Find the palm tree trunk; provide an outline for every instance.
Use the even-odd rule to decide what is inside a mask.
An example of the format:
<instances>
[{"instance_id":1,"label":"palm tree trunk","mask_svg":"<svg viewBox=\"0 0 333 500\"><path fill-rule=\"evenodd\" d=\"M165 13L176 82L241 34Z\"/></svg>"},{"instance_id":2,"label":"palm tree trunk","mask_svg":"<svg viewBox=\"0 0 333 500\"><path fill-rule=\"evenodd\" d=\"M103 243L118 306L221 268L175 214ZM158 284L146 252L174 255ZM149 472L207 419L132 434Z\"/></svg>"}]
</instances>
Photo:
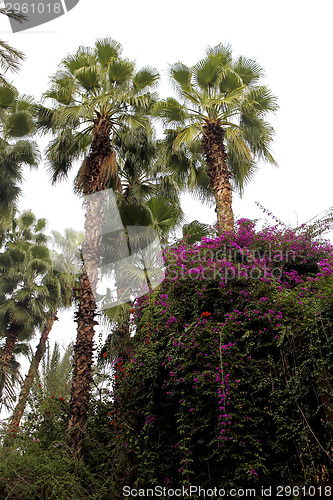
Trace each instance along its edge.
<instances>
[{"instance_id":1,"label":"palm tree trunk","mask_svg":"<svg viewBox=\"0 0 333 500\"><path fill-rule=\"evenodd\" d=\"M234 219L232 207L232 187L230 181L230 173L226 163L227 155L224 144L224 130L219 121L207 121L203 128L203 135L201 144L208 168L208 175L211 180L212 185L216 202L217 222L220 229L232 230L234 226Z\"/></svg>"},{"instance_id":2,"label":"palm tree trunk","mask_svg":"<svg viewBox=\"0 0 333 500\"><path fill-rule=\"evenodd\" d=\"M18 402L14 411L11 424L12 429L19 425L26 405L26 404L34 379L35 375L44 352L46 343L50 332L54 323L58 319L55 312L48 319L45 326L44 326L42 334L34 356L31 362L29 370L22 387Z\"/></svg>"},{"instance_id":3,"label":"palm tree trunk","mask_svg":"<svg viewBox=\"0 0 333 500\"><path fill-rule=\"evenodd\" d=\"M91 368L93 360L94 334L94 326L99 323L95 321L96 309L95 299L91 287L87 272L84 267L80 281L79 306L76 313L77 331L77 336L74 351L73 377L72 382L69 417L66 440L71 452L72 456L82 459L83 455L83 440L87 422L87 416L90 398L91 374Z\"/></svg>"},{"instance_id":4,"label":"palm tree trunk","mask_svg":"<svg viewBox=\"0 0 333 500\"><path fill-rule=\"evenodd\" d=\"M77 330L77 335L74 353L73 375L68 423L66 440L72 456L81 460L83 456L83 440L86 427L90 397L91 375L91 369L93 361L94 333L96 311L95 295L97 286L102 237L103 211L104 202L102 193L95 196L89 196L86 203L85 226L85 239L82 249L84 264L80 281L79 306L76 314ZM117 167L115 161L115 155L110 142L111 124L109 117L103 117L98 112L94 125L94 133L89 155L86 159L85 172L85 194L90 195L103 191L109 184L110 179L114 180L117 187Z\"/></svg>"},{"instance_id":5,"label":"palm tree trunk","mask_svg":"<svg viewBox=\"0 0 333 500\"><path fill-rule=\"evenodd\" d=\"M11 324L7 331L6 342L1 354L0 364L1 368L0 381L0 398L2 398L3 391L5 384L6 375L5 374L5 370L8 368L12 355L15 344L17 341L20 329L20 326L15 324Z\"/></svg>"}]
</instances>

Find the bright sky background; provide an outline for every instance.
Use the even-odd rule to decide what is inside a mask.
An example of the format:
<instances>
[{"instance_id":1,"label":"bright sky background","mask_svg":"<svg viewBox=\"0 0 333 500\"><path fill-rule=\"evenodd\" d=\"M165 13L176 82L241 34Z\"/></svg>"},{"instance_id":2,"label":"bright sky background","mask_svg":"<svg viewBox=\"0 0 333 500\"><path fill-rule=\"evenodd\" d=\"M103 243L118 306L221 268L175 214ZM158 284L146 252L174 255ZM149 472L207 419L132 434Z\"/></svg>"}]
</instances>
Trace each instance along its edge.
<instances>
[{"instance_id":1,"label":"bright sky background","mask_svg":"<svg viewBox=\"0 0 333 500\"><path fill-rule=\"evenodd\" d=\"M280 168L264 164L241 198L234 194L234 211L237 217L262 218L264 214L254 205L257 200L282 220L293 225L304 222L332 206L333 164L331 151L333 126L332 78L333 74L332 55L333 40L332 27L333 5L331 0L281 0L277 2L265 0L239 0L232 2L217 0L202 2L183 0L170 0L164 3L153 0L80 0L79 4L65 15L42 26L12 35L8 18L0 17L0 38L27 54L21 70L12 80L21 92L39 98L48 85L49 78L55 71L62 58L75 52L80 45L93 46L96 39L109 36L123 44L123 56L137 61L138 67L149 65L157 68L162 77L159 92L161 97L166 97L172 93L167 74L168 65L180 60L191 66L204 56L206 47L222 43L231 43L234 56L242 55L256 60L266 71L266 84L278 98L280 109L270 120L277 132L272 151ZM37 172L26 172L20 208L33 210L38 217L45 217L49 222L49 229L63 230L67 227L79 228L83 219L81 203L73 193L71 181L51 187L47 173L42 165ZM210 223L215 222L215 211L187 198L183 207L189 221L196 219ZM68 319L72 313L68 312L67 320L59 321L51 338L68 339L75 337L75 327Z\"/></svg>"}]
</instances>

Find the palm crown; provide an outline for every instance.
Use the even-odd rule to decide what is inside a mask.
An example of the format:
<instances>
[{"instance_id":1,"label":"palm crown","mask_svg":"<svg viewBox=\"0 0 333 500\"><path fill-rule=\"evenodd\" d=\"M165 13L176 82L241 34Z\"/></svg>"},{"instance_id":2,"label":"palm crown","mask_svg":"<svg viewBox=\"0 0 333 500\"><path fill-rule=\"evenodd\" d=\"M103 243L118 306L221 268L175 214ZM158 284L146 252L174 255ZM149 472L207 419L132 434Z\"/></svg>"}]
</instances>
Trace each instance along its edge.
<instances>
[{"instance_id":1,"label":"palm crown","mask_svg":"<svg viewBox=\"0 0 333 500\"><path fill-rule=\"evenodd\" d=\"M52 109L40 107L40 128L55 133L56 137L50 144L47 153L53 180L66 176L74 160L87 152L88 148L103 156L98 163L100 172L94 176L93 161L84 161L77 179L77 187L85 192L97 189L87 187L87 179L97 178L104 183L113 176L115 187L120 188L117 178L115 155L110 139L123 127L143 127L146 122L142 112L147 111L154 97L148 90L153 88L158 78L158 73L150 68L144 68L137 72L133 62L120 58L121 45L109 38L96 41L94 49L81 47L76 54L67 57L63 60L59 70L53 78L50 90L45 93L45 97L52 99L55 105Z\"/></svg>"},{"instance_id":2,"label":"palm crown","mask_svg":"<svg viewBox=\"0 0 333 500\"><path fill-rule=\"evenodd\" d=\"M273 136L273 129L265 120L267 113L277 110L276 99L267 87L258 83L264 72L257 63L241 56L233 62L230 48L219 45L207 50L206 57L191 68L180 62L171 66L170 71L171 78L182 102L178 102L175 98L169 98L157 107L161 117L175 129L174 138L174 149L201 139L201 148L206 160L207 172L215 196L219 223L225 217L232 219L230 176L232 176L234 185L241 192L245 184L252 176L258 167L258 160L262 159L275 164L270 149Z\"/></svg>"}]
</instances>

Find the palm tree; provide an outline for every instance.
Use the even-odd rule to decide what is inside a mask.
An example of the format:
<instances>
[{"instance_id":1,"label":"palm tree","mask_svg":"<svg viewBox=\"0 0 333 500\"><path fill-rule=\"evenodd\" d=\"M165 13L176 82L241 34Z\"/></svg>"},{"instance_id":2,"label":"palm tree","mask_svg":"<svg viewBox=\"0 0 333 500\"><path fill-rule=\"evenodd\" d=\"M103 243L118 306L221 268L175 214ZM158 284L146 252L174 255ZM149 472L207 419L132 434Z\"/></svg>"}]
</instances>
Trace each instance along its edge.
<instances>
[{"instance_id":1,"label":"palm tree","mask_svg":"<svg viewBox=\"0 0 333 500\"><path fill-rule=\"evenodd\" d=\"M8 368L16 342L32 335L36 326L41 325L49 312L53 312L58 303L60 295L60 288L59 284L52 274L52 268L48 250L45 244L46 238L42 232L45 226L45 219L37 220L30 211L13 220L12 230L8 232L4 250L0 255L0 271L1 275L0 294L1 299L0 308L0 335L6 338L0 357L1 370L0 387L0 398L2 394L5 382L5 373Z\"/></svg>"},{"instance_id":2,"label":"palm tree","mask_svg":"<svg viewBox=\"0 0 333 500\"><path fill-rule=\"evenodd\" d=\"M48 337L53 325L54 321L58 319L55 313L51 313L46 321L44 326L42 329L42 333L40 337L40 340L35 353L32 359L28 373L21 388L20 394L14 411L12 417L10 426L15 429L20 423L21 419L23 415L26 404L34 379L36 371L43 355Z\"/></svg>"},{"instance_id":3,"label":"palm tree","mask_svg":"<svg viewBox=\"0 0 333 500\"><path fill-rule=\"evenodd\" d=\"M94 297L97 284L103 214L103 195L93 196L109 187L121 192L115 151L113 146L114 136L123 128L137 128L144 127L147 121L144 116L153 101L153 96L149 91L155 84L158 78L157 72L147 67L137 72L132 62L120 58L121 50L120 44L108 38L96 42L94 49L80 47L77 53L64 59L59 70L52 80L52 87L44 96L54 101L53 108L40 107L40 128L51 132L56 136L48 148L47 154L53 182L67 175L75 159L80 158L83 153L87 153L76 177L76 190L89 196L86 202L85 237L82 252L86 256L80 280L80 290L79 307L76 314L77 330L70 411L68 443L75 454L80 457L82 452L83 437L87 422L91 373L96 306Z\"/></svg>"},{"instance_id":4,"label":"palm tree","mask_svg":"<svg viewBox=\"0 0 333 500\"><path fill-rule=\"evenodd\" d=\"M62 355L59 344L55 341L52 352L48 342L38 372L36 370L36 377L33 389L33 393L40 399L46 399L54 396L57 398L61 397L69 399L71 390L71 380L73 361L73 352L74 346L73 341L68 345Z\"/></svg>"},{"instance_id":5,"label":"palm tree","mask_svg":"<svg viewBox=\"0 0 333 500\"><path fill-rule=\"evenodd\" d=\"M215 197L218 225L229 229L233 228L232 189L231 176L235 188L242 192L245 183L250 180L258 167L258 160L263 159L275 165L270 149L274 130L265 120L267 113L277 110L276 99L267 87L260 84L259 80L263 75L263 70L255 61L241 57L233 61L230 47L218 46L207 49L206 57L191 68L180 62L172 65L170 71L172 81L182 100L182 103L171 97L158 106L158 111L167 123L174 127L174 149L180 148L184 145L200 140L200 145L206 164L206 173L210 181L209 189Z\"/></svg>"},{"instance_id":6,"label":"palm tree","mask_svg":"<svg viewBox=\"0 0 333 500\"><path fill-rule=\"evenodd\" d=\"M40 340L35 353L32 358L29 370L22 386L16 407L12 417L11 426L13 428L20 424L29 394L40 362L44 353L50 332L54 323L58 319L57 314L59 309L71 307L73 299L73 289L76 281L76 277L79 272L81 260L77 250L80 243L82 243L83 235L71 229L67 229L64 237L58 231L53 231L53 244L60 250L60 254L54 250L52 252L52 260L54 268L54 278L59 281L61 291L58 309L49 313L47 318L41 330Z\"/></svg>"},{"instance_id":7,"label":"palm tree","mask_svg":"<svg viewBox=\"0 0 333 500\"><path fill-rule=\"evenodd\" d=\"M28 402L28 412L32 411L34 414L38 414L45 404L45 402L53 398L57 399L62 398L68 400L70 396L73 359L73 353L74 343L71 341L62 353L58 342L55 342L52 348L47 340L38 368L36 367L34 379L32 385L27 402Z\"/></svg>"},{"instance_id":8,"label":"palm tree","mask_svg":"<svg viewBox=\"0 0 333 500\"><path fill-rule=\"evenodd\" d=\"M34 117L34 104L32 99L27 96L20 96L15 87L8 85L2 85L0 88L0 211L8 215L11 205L15 203L20 193L20 189L19 185L22 180L22 167L25 165L32 167L37 167L39 158L38 148L32 137L35 132Z\"/></svg>"}]
</instances>

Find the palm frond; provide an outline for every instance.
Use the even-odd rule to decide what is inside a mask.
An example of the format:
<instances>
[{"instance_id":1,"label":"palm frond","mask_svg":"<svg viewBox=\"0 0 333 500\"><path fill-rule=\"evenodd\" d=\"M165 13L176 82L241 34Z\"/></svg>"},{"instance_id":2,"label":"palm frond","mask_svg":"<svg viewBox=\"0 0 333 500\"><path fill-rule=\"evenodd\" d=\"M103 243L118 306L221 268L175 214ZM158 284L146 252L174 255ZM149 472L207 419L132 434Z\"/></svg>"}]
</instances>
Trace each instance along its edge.
<instances>
[{"instance_id":1,"label":"palm frond","mask_svg":"<svg viewBox=\"0 0 333 500\"><path fill-rule=\"evenodd\" d=\"M0 39L0 67L5 71L10 70L15 72L19 69L21 62L26 56L20 51L12 47L4 41Z\"/></svg>"},{"instance_id":2,"label":"palm frond","mask_svg":"<svg viewBox=\"0 0 333 500\"><path fill-rule=\"evenodd\" d=\"M11 85L1 85L0 88L0 108L5 109L9 108L14 102L18 95L16 88Z\"/></svg>"},{"instance_id":3,"label":"palm frond","mask_svg":"<svg viewBox=\"0 0 333 500\"><path fill-rule=\"evenodd\" d=\"M138 72L134 76L132 80L133 86L136 92L140 92L147 88L147 87L152 88L157 85L158 79L159 79L159 75L157 71L147 66L147 67L143 68Z\"/></svg>"},{"instance_id":4,"label":"palm frond","mask_svg":"<svg viewBox=\"0 0 333 500\"><path fill-rule=\"evenodd\" d=\"M207 92L211 89L218 84L220 76L221 69L219 59L215 55L202 60L195 65L193 69L194 81L203 91Z\"/></svg>"},{"instance_id":5,"label":"palm frond","mask_svg":"<svg viewBox=\"0 0 333 500\"><path fill-rule=\"evenodd\" d=\"M198 137L202 130L201 126L199 122L196 122L191 124L180 132L178 134L174 142L176 146L179 146L185 143L190 143Z\"/></svg>"},{"instance_id":6,"label":"palm frond","mask_svg":"<svg viewBox=\"0 0 333 500\"><path fill-rule=\"evenodd\" d=\"M260 78L264 77L264 72L261 66L255 61L251 59L247 58L243 56L240 56L233 65L233 69L240 77L245 85L249 87L257 83Z\"/></svg>"},{"instance_id":7,"label":"palm frond","mask_svg":"<svg viewBox=\"0 0 333 500\"><path fill-rule=\"evenodd\" d=\"M171 124L183 124L188 117L188 113L185 107L180 104L176 99L172 98L168 98L167 100L159 102L156 106L156 114L166 121Z\"/></svg>"},{"instance_id":8,"label":"palm frond","mask_svg":"<svg viewBox=\"0 0 333 500\"><path fill-rule=\"evenodd\" d=\"M206 50L207 57L213 59L215 58L218 62L219 65L224 67L230 65L232 62L232 52L231 47L232 46L228 45L219 44L213 47L208 47Z\"/></svg>"},{"instance_id":9,"label":"palm frond","mask_svg":"<svg viewBox=\"0 0 333 500\"><path fill-rule=\"evenodd\" d=\"M192 79L192 72L190 68L184 64L179 62L170 67L170 72L171 80L172 84L175 84L177 90L185 91L186 92L191 93L192 87L191 81Z\"/></svg>"},{"instance_id":10,"label":"palm frond","mask_svg":"<svg viewBox=\"0 0 333 500\"><path fill-rule=\"evenodd\" d=\"M117 42L109 37L103 39L99 39L96 41L95 48L97 54L97 58L101 66L107 66L112 60L120 57L122 50L122 45Z\"/></svg>"},{"instance_id":11,"label":"palm frond","mask_svg":"<svg viewBox=\"0 0 333 500\"><path fill-rule=\"evenodd\" d=\"M275 112L278 108L277 99L266 86L255 86L257 87L250 88L244 96L245 98L241 106L241 112L244 114L249 114L255 112L259 117L270 112Z\"/></svg>"},{"instance_id":12,"label":"palm frond","mask_svg":"<svg viewBox=\"0 0 333 500\"><path fill-rule=\"evenodd\" d=\"M133 63L127 60L112 60L108 66L108 75L110 83L115 86L119 86L123 85L130 80L132 76L134 71L134 67Z\"/></svg>"},{"instance_id":13,"label":"palm frond","mask_svg":"<svg viewBox=\"0 0 333 500\"><path fill-rule=\"evenodd\" d=\"M211 227L207 224L202 223L196 220L195 220L188 224L185 224L182 228L182 233L183 239L186 239L187 244L192 244L196 242L201 242L202 238L208 236L211 232Z\"/></svg>"},{"instance_id":14,"label":"palm frond","mask_svg":"<svg viewBox=\"0 0 333 500\"><path fill-rule=\"evenodd\" d=\"M99 71L98 66L94 65L95 66L84 66L74 71L74 75L77 80L84 89L88 92L94 90L100 86L99 81Z\"/></svg>"},{"instance_id":15,"label":"palm frond","mask_svg":"<svg viewBox=\"0 0 333 500\"><path fill-rule=\"evenodd\" d=\"M66 128L52 141L49 144L46 150L46 154L48 163L48 170L51 175L52 184L67 177L75 159L79 159L88 149L91 138L88 134L84 134L80 132L74 132L70 129Z\"/></svg>"}]
</instances>

